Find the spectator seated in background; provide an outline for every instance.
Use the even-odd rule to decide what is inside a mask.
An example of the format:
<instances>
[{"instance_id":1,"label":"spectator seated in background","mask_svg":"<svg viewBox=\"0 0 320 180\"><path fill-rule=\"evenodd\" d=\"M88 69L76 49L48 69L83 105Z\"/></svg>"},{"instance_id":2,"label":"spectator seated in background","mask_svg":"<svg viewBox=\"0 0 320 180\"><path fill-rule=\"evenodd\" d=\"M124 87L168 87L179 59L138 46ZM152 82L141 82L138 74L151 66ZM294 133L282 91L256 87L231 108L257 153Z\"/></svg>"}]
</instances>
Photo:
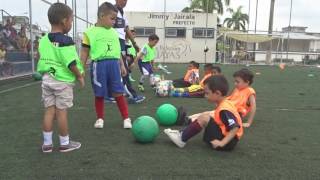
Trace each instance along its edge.
<instances>
[{"instance_id":1,"label":"spectator seated in background","mask_svg":"<svg viewBox=\"0 0 320 180\"><path fill-rule=\"evenodd\" d=\"M27 53L28 51L28 41L29 41L27 37L26 36L25 31L22 31L18 33L17 41L18 49L23 52Z\"/></svg>"},{"instance_id":2,"label":"spectator seated in background","mask_svg":"<svg viewBox=\"0 0 320 180\"><path fill-rule=\"evenodd\" d=\"M1 28L2 29L0 35L1 33L0 37L1 41L6 45L7 50L9 50L18 49L17 42L17 31L13 28L14 22L11 22L9 18L8 20L7 18L6 25Z\"/></svg>"},{"instance_id":3,"label":"spectator seated in background","mask_svg":"<svg viewBox=\"0 0 320 180\"><path fill-rule=\"evenodd\" d=\"M245 60L247 57L247 53L244 48L245 47L240 47L238 51L237 49L232 59L233 64L234 63L238 63L242 60Z\"/></svg>"},{"instance_id":4,"label":"spectator seated in background","mask_svg":"<svg viewBox=\"0 0 320 180\"><path fill-rule=\"evenodd\" d=\"M6 49L4 45L0 42L0 76L4 76L13 75L13 67L11 63L6 61L5 62Z\"/></svg>"},{"instance_id":5,"label":"spectator seated in background","mask_svg":"<svg viewBox=\"0 0 320 180\"><path fill-rule=\"evenodd\" d=\"M173 80L173 86L176 88L183 88L188 87L194 84L199 84L199 63L198 63L194 61L190 61L187 68L187 71L184 77L182 78Z\"/></svg>"}]
</instances>

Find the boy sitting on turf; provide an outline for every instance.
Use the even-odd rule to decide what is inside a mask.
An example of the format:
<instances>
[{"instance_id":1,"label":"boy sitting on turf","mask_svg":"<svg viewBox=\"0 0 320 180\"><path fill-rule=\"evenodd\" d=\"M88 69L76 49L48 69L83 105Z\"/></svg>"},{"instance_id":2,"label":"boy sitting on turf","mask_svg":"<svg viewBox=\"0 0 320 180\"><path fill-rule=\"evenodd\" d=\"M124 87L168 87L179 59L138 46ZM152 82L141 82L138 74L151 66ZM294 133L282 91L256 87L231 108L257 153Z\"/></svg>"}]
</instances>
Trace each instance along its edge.
<instances>
[{"instance_id":1,"label":"boy sitting on turf","mask_svg":"<svg viewBox=\"0 0 320 180\"><path fill-rule=\"evenodd\" d=\"M190 61L188 66L187 71L184 77L182 78L173 80L173 86L176 88L181 88L188 87L194 84L198 84L199 82L199 63L198 63L194 61Z\"/></svg>"},{"instance_id":2,"label":"boy sitting on turf","mask_svg":"<svg viewBox=\"0 0 320 180\"><path fill-rule=\"evenodd\" d=\"M204 67L204 77L201 79L200 84L196 84L189 86L191 87L183 88L174 88L171 94L172 96L177 97L204 97L204 81L210 77L214 75L219 75L221 74L221 70L220 67L216 66L214 66L211 64L205 64Z\"/></svg>"},{"instance_id":3,"label":"boy sitting on turf","mask_svg":"<svg viewBox=\"0 0 320 180\"><path fill-rule=\"evenodd\" d=\"M72 151L81 147L80 142L71 141L69 138L67 113L67 109L73 106L73 93L74 81L78 80L81 86L84 87L84 79L82 73L84 72L83 67L76 51L75 45L71 37L65 35L70 31L72 24L73 16L73 12L67 5L60 3L55 3L48 9L48 18L51 25L51 32L43 37L40 41L39 48L40 57L37 68L37 71L43 74L42 83L42 99L46 108L43 121L43 135L44 141L42 147L42 152L47 153L52 152L53 148L52 136L53 132L53 123L55 119L57 119L59 130L60 145L59 150L61 152L67 152Z\"/></svg>"},{"instance_id":4,"label":"boy sitting on turf","mask_svg":"<svg viewBox=\"0 0 320 180\"><path fill-rule=\"evenodd\" d=\"M221 75L217 76L212 76L204 81L205 89L204 87L205 96L209 102L216 104L216 108L213 114L202 114L194 121L181 131L177 130L165 129L164 132L168 135L172 142L176 144L178 147L183 148L186 144L188 140L197 134L203 129L205 129L203 140L212 147L217 150L232 150L243 135L242 121L239 113L238 113L236 108L231 101L227 100L226 96L228 92L228 83L225 77Z\"/></svg>"},{"instance_id":5,"label":"boy sitting on turf","mask_svg":"<svg viewBox=\"0 0 320 180\"><path fill-rule=\"evenodd\" d=\"M254 117L256 112L256 95L255 91L251 86L254 77L253 73L249 70L245 68L243 68L233 74L235 85L235 87L231 94L232 95L229 95L227 99L233 102L237 108L238 111L242 118L247 117L248 117L247 123L243 123L244 128L245 127L250 127L253 122Z\"/></svg>"},{"instance_id":6,"label":"boy sitting on turf","mask_svg":"<svg viewBox=\"0 0 320 180\"><path fill-rule=\"evenodd\" d=\"M243 127L250 127L253 122L254 117L256 112L256 94L254 89L250 86L253 82L254 75L251 71L245 68L238 71L237 71L233 74L235 85L235 87L231 94L226 98L229 100L237 107L237 111L238 111L242 118L248 116L248 119L246 123L243 123ZM196 114L189 116L189 117L192 121L196 119L201 113L197 114ZM214 113L212 112L204 112L207 113ZM181 118L185 118L182 115ZM179 120L182 121L184 120Z\"/></svg>"}]
</instances>

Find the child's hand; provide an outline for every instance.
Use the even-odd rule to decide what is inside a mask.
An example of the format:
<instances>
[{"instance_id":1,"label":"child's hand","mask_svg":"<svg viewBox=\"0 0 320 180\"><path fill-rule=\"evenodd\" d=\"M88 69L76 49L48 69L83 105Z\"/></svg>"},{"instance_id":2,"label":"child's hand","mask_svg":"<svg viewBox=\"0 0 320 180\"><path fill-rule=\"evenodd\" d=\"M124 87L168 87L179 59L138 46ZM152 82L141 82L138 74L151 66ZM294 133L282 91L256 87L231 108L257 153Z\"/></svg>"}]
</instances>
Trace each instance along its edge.
<instances>
[{"instance_id":1,"label":"child's hand","mask_svg":"<svg viewBox=\"0 0 320 180\"><path fill-rule=\"evenodd\" d=\"M135 64L136 63L132 63L129 67L130 71L131 70L134 68Z\"/></svg>"},{"instance_id":2,"label":"child's hand","mask_svg":"<svg viewBox=\"0 0 320 180\"><path fill-rule=\"evenodd\" d=\"M153 70L155 71L159 70L159 68L155 66L153 66Z\"/></svg>"},{"instance_id":3,"label":"child's hand","mask_svg":"<svg viewBox=\"0 0 320 180\"><path fill-rule=\"evenodd\" d=\"M249 123L243 123L243 125L242 123L243 127L248 128L252 125Z\"/></svg>"},{"instance_id":4,"label":"child's hand","mask_svg":"<svg viewBox=\"0 0 320 180\"><path fill-rule=\"evenodd\" d=\"M84 88L85 84L85 81L83 76L81 76L77 78L80 84L80 87L83 88Z\"/></svg>"},{"instance_id":5,"label":"child's hand","mask_svg":"<svg viewBox=\"0 0 320 180\"><path fill-rule=\"evenodd\" d=\"M135 47L136 52L139 52L140 50L139 46L135 43L136 44L133 44L134 49Z\"/></svg>"},{"instance_id":6,"label":"child's hand","mask_svg":"<svg viewBox=\"0 0 320 180\"><path fill-rule=\"evenodd\" d=\"M122 65L121 67L120 65L120 69L122 77L126 76L127 74L126 68Z\"/></svg>"},{"instance_id":7,"label":"child's hand","mask_svg":"<svg viewBox=\"0 0 320 180\"><path fill-rule=\"evenodd\" d=\"M211 143L213 147L214 149L215 147L215 149L219 147L223 147L224 145L223 146L222 141L218 140L214 140L212 141L211 142Z\"/></svg>"}]
</instances>

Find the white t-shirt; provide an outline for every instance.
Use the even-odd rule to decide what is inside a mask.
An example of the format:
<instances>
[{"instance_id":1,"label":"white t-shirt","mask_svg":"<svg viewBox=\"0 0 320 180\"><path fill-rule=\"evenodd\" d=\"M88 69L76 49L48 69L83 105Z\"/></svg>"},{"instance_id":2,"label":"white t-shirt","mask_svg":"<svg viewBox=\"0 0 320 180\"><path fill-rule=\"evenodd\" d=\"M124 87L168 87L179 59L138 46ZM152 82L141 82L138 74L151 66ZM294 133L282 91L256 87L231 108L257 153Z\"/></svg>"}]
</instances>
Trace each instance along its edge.
<instances>
[{"instance_id":1,"label":"white t-shirt","mask_svg":"<svg viewBox=\"0 0 320 180\"><path fill-rule=\"evenodd\" d=\"M117 16L116 21L114 27L118 33L119 34L119 38L125 40L125 28L128 27L129 23L128 25L128 21L127 19L124 15L123 16L119 10Z\"/></svg>"}]
</instances>

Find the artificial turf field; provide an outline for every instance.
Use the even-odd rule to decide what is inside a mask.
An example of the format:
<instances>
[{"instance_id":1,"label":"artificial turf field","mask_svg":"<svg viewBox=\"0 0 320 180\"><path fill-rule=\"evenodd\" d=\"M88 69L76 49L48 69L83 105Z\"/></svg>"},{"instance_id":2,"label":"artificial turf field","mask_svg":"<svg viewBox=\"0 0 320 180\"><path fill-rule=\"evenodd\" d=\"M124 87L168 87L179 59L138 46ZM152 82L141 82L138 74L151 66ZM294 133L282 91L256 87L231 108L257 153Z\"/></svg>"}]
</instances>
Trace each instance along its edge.
<instances>
[{"instance_id":1,"label":"artificial turf field","mask_svg":"<svg viewBox=\"0 0 320 180\"><path fill-rule=\"evenodd\" d=\"M0 83L0 178L4 180L11 179L17 180L24 179L320 179L320 118L320 69L307 67L288 67L282 72L277 66L250 66L251 71L262 73L255 76L253 87L257 93L257 113L253 126L246 130L244 135L233 152L219 152L212 150L201 141L202 133L190 140L184 149L180 149L170 142L162 130L155 142L151 144L139 144L134 141L130 131L122 129L122 122L116 105L106 104L105 109L106 120L104 129L100 130L94 129L95 113L93 105L93 95L88 77L85 89L76 88L74 106L69 112L70 137L83 143L81 149L68 153L60 153L56 150L50 154L43 154L40 150L42 139L41 126L43 110L40 100L41 94L40 84L36 83L26 87L5 92L4 90L35 82L30 79ZM183 105L188 107L190 114L214 108L204 99L168 98L159 98L154 95L151 89L147 88L145 94L147 98L143 103L128 106L132 120L141 115L147 115L154 116L157 107L163 103L170 103L177 106ZM169 64L169 70L174 72L165 78L171 79L183 76L186 65L179 65ZM222 70L228 79L233 88L232 73L244 66L222 65ZM55 148L59 147L56 130L54 134ZM134 76L138 80L139 73L135 71Z\"/></svg>"}]
</instances>

